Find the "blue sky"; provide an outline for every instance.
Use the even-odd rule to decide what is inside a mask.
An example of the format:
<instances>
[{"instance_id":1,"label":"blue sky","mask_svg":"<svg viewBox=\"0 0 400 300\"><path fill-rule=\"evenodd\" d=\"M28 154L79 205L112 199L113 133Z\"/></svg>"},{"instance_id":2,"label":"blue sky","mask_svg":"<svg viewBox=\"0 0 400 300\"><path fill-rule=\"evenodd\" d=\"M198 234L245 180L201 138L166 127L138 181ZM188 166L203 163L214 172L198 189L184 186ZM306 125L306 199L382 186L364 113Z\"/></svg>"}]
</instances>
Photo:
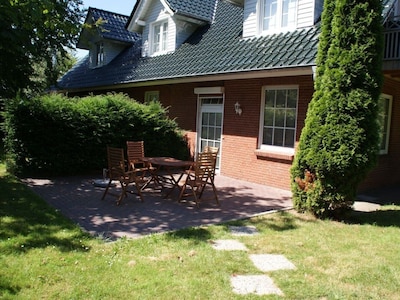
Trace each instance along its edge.
<instances>
[{"instance_id":1,"label":"blue sky","mask_svg":"<svg viewBox=\"0 0 400 300\"><path fill-rule=\"evenodd\" d=\"M126 15L128 15L129 16L136 2L136 0L83 0L83 2L84 8L93 7Z\"/></svg>"},{"instance_id":2,"label":"blue sky","mask_svg":"<svg viewBox=\"0 0 400 300\"><path fill-rule=\"evenodd\" d=\"M83 0L83 7L87 9L89 7L94 7L96 8L114 12L129 16L131 13L134 6L136 2L136 0ZM84 50L77 49L76 57L80 58L86 55L88 51Z\"/></svg>"}]
</instances>

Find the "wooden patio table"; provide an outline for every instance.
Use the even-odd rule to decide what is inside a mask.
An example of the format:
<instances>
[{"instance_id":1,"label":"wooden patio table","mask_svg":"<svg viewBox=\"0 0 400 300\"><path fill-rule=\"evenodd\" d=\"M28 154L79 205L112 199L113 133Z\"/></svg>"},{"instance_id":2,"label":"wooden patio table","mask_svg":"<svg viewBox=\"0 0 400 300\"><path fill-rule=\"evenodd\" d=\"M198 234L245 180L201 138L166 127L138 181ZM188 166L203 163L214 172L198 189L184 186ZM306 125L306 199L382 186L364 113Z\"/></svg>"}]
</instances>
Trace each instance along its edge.
<instances>
[{"instance_id":1,"label":"wooden patio table","mask_svg":"<svg viewBox=\"0 0 400 300\"><path fill-rule=\"evenodd\" d=\"M185 161L170 157L144 157L143 160L145 162L156 168L152 175L154 181L161 185L162 188L166 188L169 184L171 187L170 191L164 197L168 197L173 191L177 187L179 191L179 183L182 178L186 172L194 163L193 161ZM176 175L178 175L176 179Z\"/></svg>"}]
</instances>

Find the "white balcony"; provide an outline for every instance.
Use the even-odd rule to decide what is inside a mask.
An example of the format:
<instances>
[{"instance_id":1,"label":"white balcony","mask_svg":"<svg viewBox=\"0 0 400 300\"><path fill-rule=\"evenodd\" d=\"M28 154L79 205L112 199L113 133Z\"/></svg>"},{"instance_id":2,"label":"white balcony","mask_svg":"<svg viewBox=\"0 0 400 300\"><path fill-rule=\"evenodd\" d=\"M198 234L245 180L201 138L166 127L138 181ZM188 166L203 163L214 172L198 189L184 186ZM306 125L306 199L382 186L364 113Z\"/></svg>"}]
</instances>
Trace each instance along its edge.
<instances>
[{"instance_id":1,"label":"white balcony","mask_svg":"<svg viewBox=\"0 0 400 300\"><path fill-rule=\"evenodd\" d=\"M384 32L384 41L385 45L384 52L384 60L399 60L400 58L400 16L397 16L390 19L385 23Z\"/></svg>"}]
</instances>

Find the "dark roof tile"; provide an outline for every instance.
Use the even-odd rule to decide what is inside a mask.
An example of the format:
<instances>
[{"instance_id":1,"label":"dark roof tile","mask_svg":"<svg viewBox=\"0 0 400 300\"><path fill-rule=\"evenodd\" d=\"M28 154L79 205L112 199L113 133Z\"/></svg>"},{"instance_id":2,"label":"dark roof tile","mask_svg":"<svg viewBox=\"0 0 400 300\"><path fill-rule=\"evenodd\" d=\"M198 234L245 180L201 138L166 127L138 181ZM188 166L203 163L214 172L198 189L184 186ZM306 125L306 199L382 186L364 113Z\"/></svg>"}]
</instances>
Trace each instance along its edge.
<instances>
[{"instance_id":1,"label":"dark roof tile","mask_svg":"<svg viewBox=\"0 0 400 300\"><path fill-rule=\"evenodd\" d=\"M105 39L117 40L121 42L132 43L138 39L139 35L130 31L126 30L125 25L128 19L128 16L89 7L89 13L92 17L92 22L95 22L101 18L104 22L99 30L99 34Z\"/></svg>"},{"instance_id":2,"label":"dark roof tile","mask_svg":"<svg viewBox=\"0 0 400 300\"><path fill-rule=\"evenodd\" d=\"M167 3L172 10L176 13L187 16L192 17L210 22L213 20L217 0L166 0Z\"/></svg>"}]
</instances>

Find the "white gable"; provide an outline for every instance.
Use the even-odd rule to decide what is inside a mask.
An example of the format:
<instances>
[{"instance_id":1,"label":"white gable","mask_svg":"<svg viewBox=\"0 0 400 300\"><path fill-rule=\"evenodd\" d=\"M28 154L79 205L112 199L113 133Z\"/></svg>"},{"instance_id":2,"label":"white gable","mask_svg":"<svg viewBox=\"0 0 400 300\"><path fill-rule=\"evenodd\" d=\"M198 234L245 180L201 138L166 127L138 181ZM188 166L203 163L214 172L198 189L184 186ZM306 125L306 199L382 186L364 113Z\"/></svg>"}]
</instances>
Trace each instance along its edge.
<instances>
[{"instance_id":1,"label":"white gable","mask_svg":"<svg viewBox=\"0 0 400 300\"><path fill-rule=\"evenodd\" d=\"M243 27L243 37L250 37L260 35L261 33L260 27L261 27L261 0L245 0L244 4ZM322 10L323 0L298 0L297 7L297 21L296 28L301 28L306 27L313 26L319 18L321 14Z\"/></svg>"},{"instance_id":2,"label":"white gable","mask_svg":"<svg viewBox=\"0 0 400 300\"><path fill-rule=\"evenodd\" d=\"M170 13L165 7L159 0L153 0L147 11L143 16L143 18L147 25L143 28L142 37L143 41L143 45L142 56L152 56L152 42L153 28L156 23L161 22L168 22L167 47L166 52L171 52L175 50L175 44L176 28L175 23L172 18Z\"/></svg>"},{"instance_id":3,"label":"white gable","mask_svg":"<svg viewBox=\"0 0 400 300\"><path fill-rule=\"evenodd\" d=\"M170 9L164 0L153 0L143 1L138 2L138 6L128 26L128 30L142 33L142 39L143 43L142 48L142 56L149 56L172 52L184 42L198 27L205 23L181 15L177 12L176 14ZM163 35L162 39L166 41L166 49L159 53L154 53L154 32L158 29L155 29L157 25L165 23L166 21L167 23L166 27L168 27L166 40Z\"/></svg>"}]
</instances>

